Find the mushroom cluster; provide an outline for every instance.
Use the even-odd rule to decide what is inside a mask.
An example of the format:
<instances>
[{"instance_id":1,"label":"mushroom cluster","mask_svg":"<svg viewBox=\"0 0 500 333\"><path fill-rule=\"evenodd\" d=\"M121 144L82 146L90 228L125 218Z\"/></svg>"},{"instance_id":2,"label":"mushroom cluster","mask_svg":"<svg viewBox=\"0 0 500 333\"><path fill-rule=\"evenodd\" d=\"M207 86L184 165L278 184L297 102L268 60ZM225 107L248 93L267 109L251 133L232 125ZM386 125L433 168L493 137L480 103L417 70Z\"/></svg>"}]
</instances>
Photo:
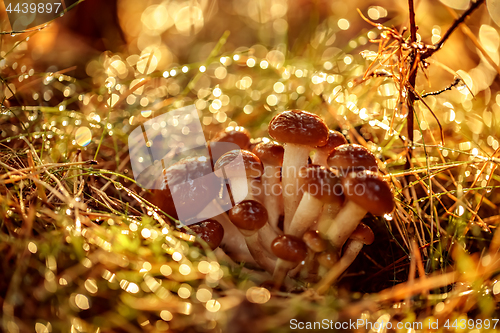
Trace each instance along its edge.
<instances>
[{"instance_id":1,"label":"mushroom cluster","mask_svg":"<svg viewBox=\"0 0 500 333\"><path fill-rule=\"evenodd\" d=\"M243 261L272 273L274 285L278 288L286 281L287 276L300 278L317 284L317 292L324 292L352 263L364 245L371 244L374 238L373 233L369 227L361 222L367 213L379 216L393 212L394 206L393 196L389 185L380 174L375 156L363 146L348 143L345 137L339 132L329 129L324 121L317 115L302 110L289 110L279 114L272 119L268 129L270 138L251 139L248 131L241 127L230 127L217 134L209 143L210 161L205 157L192 157L181 161L164 170L164 184L154 191L151 200L160 208L176 219L176 205L189 206L195 217L207 212L209 205L211 219L191 224L190 228L212 249L218 246L235 261ZM222 143L231 143L238 148L227 151L219 149ZM200 177L206 178L204 182L193 184L193 180ZM175 193L180 199L174 203L172 197Z\"/></svg>"}]
</instances>

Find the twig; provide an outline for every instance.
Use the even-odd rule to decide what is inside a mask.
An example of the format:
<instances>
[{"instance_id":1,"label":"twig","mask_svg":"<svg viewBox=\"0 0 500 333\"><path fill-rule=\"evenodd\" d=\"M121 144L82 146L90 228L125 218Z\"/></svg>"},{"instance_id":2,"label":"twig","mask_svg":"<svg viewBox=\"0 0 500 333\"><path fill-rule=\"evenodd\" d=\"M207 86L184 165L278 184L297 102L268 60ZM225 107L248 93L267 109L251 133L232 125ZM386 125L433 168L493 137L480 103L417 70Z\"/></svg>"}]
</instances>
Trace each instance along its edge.
<instances>
[{"instance_id":1,"label":"twig","mask_svg":"<svg viewBox=\"0 0 500 333\"><path fill-rule=\"evenodd\" d=\"M414 135L413 131L414 127L414 102L416 98L413 91L409 91L408 94L407 105L408 109L407 124L407 131L409 143L407 150L405 169L411 169L412 148L414 139ZM411 48L410 54L409 55L410 59L410 63L409 67L410 71L408 83L411 88L415 89L416 80L417 72L417 68L414 68L416 61L417 53L415 48ZM417 28L415 21L414 0L408 0L409 9L410 25L410 33L411 45L417 42L416 33Z\"/></svg>"},{"instance_id":2,"label":"twig","mask_svg":"<svg viewBox=\"0 0 500 333\"><path fill-rule=\"evenodd\" d=\"M461 81L461 79L457 77L451 84L443 89L437 91L426 93L421 95L421 98L425 98L425 97L438 95L444 92L452 89L452 88L457 86Z\"/></svg>"},{"instance_id":3,"label":"twig","mask_svg":"<svg viewBox=\"0 0 500 333\"><path fill-rule=\"evenodd\" d=\"M442 48L444 44L461 23L463 23L467 17L473 13L477 8L485 2L485 0L478 0L472 4L470 8L466 11L458 18L454 21L453 25L449 28L440 40L435 44L433 48L428 48L426 52L421 56L422 60L426 59Z\"/></svg>"}]
</instances>

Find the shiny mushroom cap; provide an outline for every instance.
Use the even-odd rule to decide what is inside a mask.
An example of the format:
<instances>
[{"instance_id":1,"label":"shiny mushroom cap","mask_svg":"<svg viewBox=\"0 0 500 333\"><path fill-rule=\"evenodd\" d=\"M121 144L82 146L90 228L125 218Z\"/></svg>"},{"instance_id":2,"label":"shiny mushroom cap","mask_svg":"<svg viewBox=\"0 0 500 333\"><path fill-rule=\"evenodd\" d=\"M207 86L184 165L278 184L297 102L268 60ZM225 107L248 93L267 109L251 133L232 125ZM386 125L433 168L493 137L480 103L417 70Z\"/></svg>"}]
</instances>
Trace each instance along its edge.
<instances>
[{"instance_id":1,"label":"shiny mushroom cap","mask_svg":"<svg viewBox=\"0 0 500 333\"><path fill-rule=\"evenodd\" d=\"M374 171L374 172L378 170L377 162L375 156L368 150L361 145L353 144L344 144L334 148L328 159L328 165L333 168L346 174L352 171L365 170Z\"/></svg>"},{"instance_id":2,"label":"shiny mushroom cap","mask_svg":"<svg viewBox=\"0 0 500 333\"><path fill-rule=\"evenodd\" d=\"M189 211L193 217L203 210L219 193L221 186L220 181L215 177L204 177L213 173L210 160L205 157L189 157L180 161L163 170L163 177L157 180L161 185L152 191L151 202L174 218L178 218L177 210L181 210L185 212ZM172 197L176 198L175 205Z\"/></svg>"},{"instance_id":3,"label":"shiny mushroom cap","mask_svg":"<svg viewBox=\"0 0 500 333\"><path fill-rule=\"evenodd\" d=\"M304 190L308 192L313 196L321 200L328 202L342 200L342 193L343 191L340 177L329 168L323 166L311 165L300 170L299 175L300 179L304 182Z\"/></svg>"},{"instance_id":4,"label":"shiny mushroom cap","mask_svg":"<svg viewBox=\"0 0 500 333\"><path fill-rule=\"evenodd\" d=\"M238 172L241 167L240 163L243 162L247 177L252 178L257 178L261 176L263 172L263 167L259 158L253 153L249 151L245 150L233 150L226 153L219 158L214 166L214 170L216 170L216 174L220 177L222 176L218 170L224 167L227 178L233 176L232 172ZM239 160L240 153L242 158Z\"/></svg>"},{"instance_id":5,"label":"shiny mushroom cap","mask_svg":"<svg viewBox=\"0 0 500 333\"><path fill-rule=\"evenodd\" d=\"M355 230L351 235L349 238L352 240L360 241L361 242L365 245L369 245L373 243L374 239L374 235L372 230L366 224L362 223L360 223Z\"/></svg>"},{"instance_id":6,"label":"shiny mushroom cap","mask_svg":"<svg viewBox=\"0 0 500 333\"><path fill-rule=\"evenodd\" d=\"M342 133L339 132L334 130L330 130L329 133L327 142L325 145L316 147L317 150L323 151L328 154L331 154L334 149L335 148L341 145L347 144L348 143L345 137Z\"/></svg>"},{"instance_id":7,"label":"shiny mushroom cap","mask_svg":"<svg viewBox=\"0 0 500 333\"><path fill-rule=\"evenodd\" d=\"M299 238L294 236L288 235L279 235L273 242L271 246L272 252L279 258L286 261L297 263L302 261L306 258L307 254L307 247L305 243Z\"/></svg>"},{"instance_id":8,"label":"shiny mushroom cap","mask_svg":"<svg viewBox=\"0 0 500 333\"><path fill-rule=\"evenodd\" d=\"M311 146L313 147L325 145L328 139L328 128L325 122L317 115L301 110L289 110L276 115L270 122L268 130L271 137L280 142L294 144Z\"/></svg>"},{"instance_id":9,"label":"shiny mushroom cap","mask_svg":"<svg viewBox=\"0 0 500 333\"><path fill-rule=\"evenodd\" d=\"M245 149L249 149L250 143L250 136L249 132L245 128L240 126L234 127L228 127L224 130L217 133L208 144L208 148L211 156L214 163L225 153L238 148Z\"/></svg>"},{"instance_id":10,"label":"shiny mushroom cap","mask_svg":"<svg viewBox=\"0 0 500 333\"><path fill-rule=\"evenodd\" d=\"M218 132L211 141L214 142L225 142L234 143L242 149L247 149L250 144L250 134L248 130L241 126L233 127L231 126L226 128L222 131Z\"/></svg>"},{"instance_id":11,"label":"shiny mushroom cap","mask_svg":"<svg viewBox=\"0 0 500 333\"><path fill-rule=\"evenodd\" d=\"M189 226L189 228L208 244L209 247L213 250L219 246L222 241L224 234L224 229L222 225L218 222L211 219L206 220Z\"/></svg>"},{"instance_id":12,"label":"shiny mushroom cap","mask_svg":"<svg viewBox=\"0 0 500 333\"><path fill-rule=\"evenodd\" d=\"M302 238L308 248L315 252L322 252L326 250L327 248L327 242L319 235L318 231L314 230L309 230L304 233L304 234Z\"/></svg>"},{"instance_id":13,"label":"shiny mushroom cap","mask_svg":"<svg viewBox=\"0 0 500 333\"><path fill-rule=\"evenodd\" d=\"M381 216L389 213L394 210L394 199L389 184L381 177L376 173L368 171L364 171L360 172L350 172L342 181L344 192L346 199L351 201L374 215Z\"/></svg>"},{"instance_id":14,"label":"shiny mushroom cap","mask_svg":"<svg viewBox=\"0 0 500 333\"><path fill-rule=\"evenodd\" d=\"M241 230L256 231L263 227L267 223L268 219L268 215L267 210L264 206L257 201L253 200L245 200L232 207L229 211L229 218L234 225Z\"/></svg>"},{"instance_id":15,"label":"shiny mushroom cap","mask_svg":"<svg viewBox=\"0 0 500 333\"><path fill-rule=\"evenodd\" d=\"M259 158L264 164L276 166L281 166L283 162L284 149L283 146L278 143L273 141L265 142L257 144L253 150L254 154L259 157Z\"/></svg>"},{"instance_id":16,"label":"shiny mushroom cap","mask_svg":"<svg viewBox=\"0 0 500 333\"><path fill-rule=\"evenodd\" d=\"M332 268L339 259L338 253L330 251L320 253L317 257L318 263L322 266L326 268Z\"/></svg>"}]
</instances>

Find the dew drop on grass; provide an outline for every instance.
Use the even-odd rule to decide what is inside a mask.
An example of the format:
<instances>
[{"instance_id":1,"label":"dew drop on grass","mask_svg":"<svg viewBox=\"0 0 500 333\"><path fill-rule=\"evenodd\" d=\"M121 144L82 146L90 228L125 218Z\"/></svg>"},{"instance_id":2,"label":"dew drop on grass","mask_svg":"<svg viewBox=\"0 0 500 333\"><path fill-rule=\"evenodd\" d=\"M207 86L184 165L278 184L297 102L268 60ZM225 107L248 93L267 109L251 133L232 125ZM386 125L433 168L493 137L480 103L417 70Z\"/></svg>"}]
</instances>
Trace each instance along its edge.
<instances>
[{"instance_id":1,"label":"dew drop on grass","mask_svg":"<svg viewBox=\"0 0 500 333\"><path fill-rule=\"evenodd\" d=\"M90 129L87 127L83 126L83 127L78 128L75 134L75 139L78 145L82 146L83 147L87 146L91 141L92 139L92 135Z\"/></svg>"}]
</instances>

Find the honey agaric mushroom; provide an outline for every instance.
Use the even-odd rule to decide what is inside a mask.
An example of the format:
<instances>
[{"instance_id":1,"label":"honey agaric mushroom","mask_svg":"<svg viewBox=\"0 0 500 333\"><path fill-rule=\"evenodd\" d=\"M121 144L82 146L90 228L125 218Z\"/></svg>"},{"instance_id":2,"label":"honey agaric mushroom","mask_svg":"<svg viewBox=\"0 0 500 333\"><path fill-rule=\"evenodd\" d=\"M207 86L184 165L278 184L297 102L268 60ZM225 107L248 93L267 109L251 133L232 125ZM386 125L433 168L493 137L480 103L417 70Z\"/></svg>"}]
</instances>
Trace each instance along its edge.
<instances>
[{"instance_id":1,"label":"honey agaric mushroom","mask_svg":"<svg viewBox=\"0 0 500 333\"><path fill-rule=\"evenodd\" d=\"M259 184L253 181L256 178L260 178L264 170L260 160L256 155L251 152L244 150L232 150L221 156L217 161L214 168L216 176L229 180L231 192L235 203L241 202L245 199L254 199L254 194L253 193L259 185ZM241 173L244 168L245 173Z\"/></svg>"},{"instance_id":2,"label":"honey agaric mushroom","mask_svg":"<svg viewBox=\"0 0 500 333\"><path fill-rule=\"evenodd\" d=\"M300 238L290 235L280 235L273 241L272 246L273 253L278 257L274 271L273 280L277 289L280 288L289 270L293 268L306 258L307 254L307 246Z\"/></svg>"},{"instance_id":3,"label":"honey agaric mushroom","mask_svg":"<svg viewBox=\"0 0 500 333\"><path fill-rule=\"evenodd\" d=\"M232 143L236 145L242 149L248 149L250 145L250 134L247 129L241 126L237 126L235 127L228 127L222 131L219 132L214 136L209 144L210 153L214 162L216 161L225 153L236 148L236 147L229 145L219 144L220 143Z\"/></svg>"},{"instance_id":4,"label":"honey agaric mushroom","mask_svg":"<svg viewBox=\"0 0 500 333\"><path fill-rule=\"evenodd\" d=\"M327 143L325 145L316 147L314 155L312 157L312 164L319 165L327 167L328 165L327 159L334 149L339 146L348 143L344 135L339 132L334 130L330 130Z\"/></svg>"},{"instance_id":5,"label":"honey agaric mushroom","mask_svg":"<svg viewBox=\"0 0 500 333\"><path fill-rule=\"evenodd\" d=\"M313 276L317 273L314 260L317 253L318 254L325 253L328 245L326 240L322 238L316 230L308 230L303 234L302 239L306 245L309 250L307 256L305 260L304 268L305 269L301 271L306 273L309 277Z\"/></svg>"},{"instance_id":6,"label":"honey agaric mushroom","mask_svg":"<svg viewBox=\"0 0 500 333\"><path fill-rule=\"evenodd\" d=\"M305 243L309 249L310 248L313 252L322 252L326 251L327 247L327 242L321 237L317 231L313 230L309 230L304 233L304 234L302 238Z\"/></svg>"},{"instance_id":7,"label":"honey agaric mushroom","mask_svg":"<svg viewBox=\"0 0 500 333\"><path fill-rule=\"evenodd\" d=\"M325 268L329 269L332 268L339 258L339 255L337 251L326 251L318 254L317 259L319 264Z\"/></svg>"},{"instance_id":8,"label":"honey agaric mushroom","mask_svg":"<svg viewBox=\"0 0 500 333\"><path fill-rule=\"evenodd\" d=\"M224 235L224 229L220 223L215 220L211 219L207 219L207 220L200 222L194 224L189 226L189 229L198 235L201 239L207 243L211 250L215 250L221 243L223 239Z\"/></svg>"},{"instance_id":9,"label":"honey agaric mushroom","mask_svg":"<svg viewBox=\"0 0 500 333\"><path fill-rule=\"evenodd\" d=\"M394 208L394 202L390 187L386 181L376 173L368 171L352 172L342 179L344 194L346 198L346 202L335 218L332 222L327 232L327 236L334 248L340 250L347 239L354 231L364 216L369 212L376 216L380 216L392 212Z\"/></svg>"},{"instance_id":10,"label":"honey agaric mushroom","mask_svg":"<svg viewBox=\"0 0 500 333\"><path fill-rule=\"evenodd\" d=\"M182 215L186 220L186 216L194 217L204 209L218 194L221 187L220 181L216 176L211 176L213 171L211 163L209 159L205 157L191 157L183 159L167 168L163 170L163 177L157 180L158 184L152 191L151 202L157 206L172 217L177 219ZM196 186L192 185L196 179Z\"/></svg>"},{"instance_id":11,"label":"honey agaric mushroom","mask_svg":"<svg viewBox=\"0 0 500 333\"><path fill-rule=\"evenodd\" d=\"M360 223L352 234L351 234L347 243L343 254L339 261L334 265L318 284L316 289L319 295L325 293L329 286L336 281L339 276L349 267L356 258L364 245L369 245L373 243L374 239L374 235L371 229L363 223Z\"/></svg>"},{"instance_id":12,"label":"honey agaric mushroom","mask_svg":"<svg viewBox=\"0 0 500 333\"><path fill-rule=\"evenodd\" d=\"M274 260L269 257L260 243L258 237L258 231L266 225L268 220L267 211L265 207L257 201L253 200L244 200L229 210L229 218L234 225L238 228L245 238L248 248L254 259L260 266L269 272L273 271L275 264Z\"/></svg>"},{"instance_id":13,"label":"honey agaric mushroom","mask_svg":"<svg viewBox=\"0 0 500 333\"><path fill-rule=\"evenodd\" d=\"M344 144L334 148L328 159L328 165L335 170L337 170L342 177L352 172L366 170L376 172L379 170L375 156L363 146L355 144Z\"/></svg>"},{"instance_id":14,"label":"honey agaric mushroom","mask_svg":"<svg viewBox=\"0 0 500 333\"><path fill-rule=\"evenodd\" d=\"M328 139L328 128L326 124L319 116L305 111L297 110L289 110L279 114L272 119L269 125L268 131L270 136L277 141L284 143L284 155L282 171L282 190L284 202L284 231L287 232L300 200L300 194L298 188L298 184L295 184L298 173L301 168L307 166L310 152L313 147L321 146L326 144Z\"/></svg>"},{"instance_id":15,"label":"honey agaric mushroom","mask_svg":"<svg viewBox=\"0 0 500 333\"><path fill-rule=\"evenodd\" d=\"M340 179L328 168L322 166L314 165L303 169L299 173L300 179L304 181L304 193L297 209L290 224L288 232L290 235L299 236L311 227L319 215L324 204L330 202L339 202L338 196L342 194Z\"/></svg>"},{"instance_id":16,"label":"honey agaric mushroom","mask_svg":"<svg viewBox=\"0 0 500 333\"><path fill-rule=\"evenodd\" d=\"M281 189L280 179L281 173L281 168L283 161L284 148L276 142L268 141L270 142L261 142L253 149L253 153L257 155L263 164L264 168L264 172L261 178L262 180L262 185L265 196L264 204L268 212L270 225L275 231L279 233L281 232L278 226L279 218L282 212Z\"/></svg>"},{"instance_id":17,"label":"honey agaric mushroom","mask_svg":"<svg viewBox=\"0 0 500 333\"><path fill-rule=\"evenodd\" d=\"M226 128L222 131L218 132L211 141L214 142L229 142L237 144L241 149L247 149L250 143L250 134L246 128L239 126L233 127L231 126Z\"/></svg>"}]
</instances>

